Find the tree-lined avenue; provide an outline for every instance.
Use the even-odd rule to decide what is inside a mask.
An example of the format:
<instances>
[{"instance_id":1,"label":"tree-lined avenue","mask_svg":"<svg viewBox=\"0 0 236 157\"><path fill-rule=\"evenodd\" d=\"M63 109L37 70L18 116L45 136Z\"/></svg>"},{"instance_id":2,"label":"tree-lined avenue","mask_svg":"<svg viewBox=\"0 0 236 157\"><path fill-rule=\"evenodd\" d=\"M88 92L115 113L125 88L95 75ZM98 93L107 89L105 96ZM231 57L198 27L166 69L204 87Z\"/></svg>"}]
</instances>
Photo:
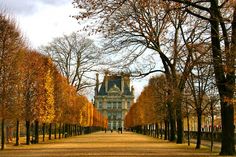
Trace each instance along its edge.
<instances>
[{"instance_id":1,"label":"tree-lined avenue","mask_svg":"<svg viewBox=\"0 0 236 157\"><path fill-rule=\"evenodd\" d=\"M168 141L129 132L123 132L123 134L119 134L116 132L110 133L98 132L91 134L73 137L62 140L51 141L48 143L43 143L35 145L25 146L25 145L18 147L12 146L8 146L5 150L0 152L0 157L7 157L11 156L18 157L37 157L42 156L53 157L58 156L62 157L87 156L147 156L155 156L166 157L170 156L181 157L202 157L215 156L219 153L210 153L210 150L205 147L200 150L195 150L192 144L189 148L186 143L184 144L177 145Z\"/></svg>"}]
</instances>

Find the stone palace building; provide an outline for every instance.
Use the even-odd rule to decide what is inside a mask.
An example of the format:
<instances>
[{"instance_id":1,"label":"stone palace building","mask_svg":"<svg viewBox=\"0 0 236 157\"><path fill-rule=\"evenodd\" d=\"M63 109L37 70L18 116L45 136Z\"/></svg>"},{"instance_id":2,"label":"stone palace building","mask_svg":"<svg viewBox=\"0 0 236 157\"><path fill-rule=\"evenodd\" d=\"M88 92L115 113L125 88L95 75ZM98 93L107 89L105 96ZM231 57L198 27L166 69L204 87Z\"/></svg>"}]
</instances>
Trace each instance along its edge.
<instances>
[{"instance_id":1,"label":"stone palace building","mask_svg":"<svg viewBox=\"0 0 236 157\"><path fill-rule=\"evenodd\" d=\"M108 129L111 130L116 130L121 127L124 128L124 120L125 116L129 110L134 101L134 88L130 86L130 76L127 74L116 74L116 75L106 72L102 83L100 85L98 75L97 73L96 78L95 96L94 100L95 106L102 114L108 118Z\"/></svg>"}]
</instances>

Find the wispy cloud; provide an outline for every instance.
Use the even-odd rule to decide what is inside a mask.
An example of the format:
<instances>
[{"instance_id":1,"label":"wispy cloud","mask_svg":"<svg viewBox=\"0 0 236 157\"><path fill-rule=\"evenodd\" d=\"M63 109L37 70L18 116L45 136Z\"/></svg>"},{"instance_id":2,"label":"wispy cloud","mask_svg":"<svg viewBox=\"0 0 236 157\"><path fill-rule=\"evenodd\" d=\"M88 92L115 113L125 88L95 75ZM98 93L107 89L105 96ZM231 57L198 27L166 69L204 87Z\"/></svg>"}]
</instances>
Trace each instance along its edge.
<instances>
[{"instance_id":1,"label":"wispy cloud","mask_svg":"<svg viewBox=\"0 0 236 157\"><path fill-rule=\"evenodd\" d=\"M33 14L38 11L39 7L49 5L59 6L64 4L69 2L67 1L69 0L2 0L4 1L0 1L1 9L6 9L7 11L16 15L28 15Z\"/></svg>"}]
</instances>

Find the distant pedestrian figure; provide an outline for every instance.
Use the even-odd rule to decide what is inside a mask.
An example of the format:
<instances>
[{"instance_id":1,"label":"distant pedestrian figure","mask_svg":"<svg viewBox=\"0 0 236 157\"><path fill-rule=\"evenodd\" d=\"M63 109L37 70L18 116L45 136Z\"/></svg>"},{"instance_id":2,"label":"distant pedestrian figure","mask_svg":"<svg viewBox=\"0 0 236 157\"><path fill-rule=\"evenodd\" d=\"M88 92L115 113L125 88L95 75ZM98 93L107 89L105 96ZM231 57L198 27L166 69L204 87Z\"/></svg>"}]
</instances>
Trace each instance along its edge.
<instances>
[{"instance_id":1,"label":"distant pedestrian figure","mask_svg":"<svg viewBox=\"0 0 236 157\"><path fill-rule=\"evenodd\" d=\"M111 134L113 131L113 129L111 129Z\"/></svg>"},{"instance_id":2,"label":"distant pedestrian figure","mask_svg":"<svg viewBox=\"0 0 236 157\"><path fill-rule=\"evenodd\" d=\"M105 129L105 134L106 132L106 127Z\"/></svg>"},{"instance_id":3,"label":"distant pedestrian figure","mask_svg":"<svg viewBox=\"0 0 236 157\"><path fill-rule=\"evenodd\" d=\"M118 129L118 133L121 133L122 135L122 127L119 127Z\"/></svg>"}]
</instances>

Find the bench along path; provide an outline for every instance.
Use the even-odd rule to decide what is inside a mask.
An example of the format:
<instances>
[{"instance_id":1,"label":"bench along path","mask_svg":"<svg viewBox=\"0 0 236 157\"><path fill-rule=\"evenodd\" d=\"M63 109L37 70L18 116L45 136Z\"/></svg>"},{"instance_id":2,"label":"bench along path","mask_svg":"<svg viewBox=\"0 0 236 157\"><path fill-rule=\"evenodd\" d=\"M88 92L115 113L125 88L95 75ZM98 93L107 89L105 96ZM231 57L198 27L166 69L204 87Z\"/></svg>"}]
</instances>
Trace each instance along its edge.
<instances>
[{"instance_id":1,"label":"bench along path","mask_svg":"<svg viewBox=\"0 0 236 157\"><path fill-rule=\"evenodd\" d=\"M193 145L189 147L185 144L177 144L162 140L150 137L129 132L123 132L123 134L119 134L116 132L110 133L99 132L91 134L73 137L61 140L57 140L46 143L39 144L27 146L25 145L16 147L14 146L8 146L6 150L0 152L0 157L10 157L8 156L17 157L41 157L43 156L48 157L52 157L59 156L57 157L94 156L101 156L99 157L108 156L127 156L131 157L138 156L144 156L175 157L196 157L217 156L219 153L210 153L208 149L204 148L200 150L195 150Z\"/></svg>"}]
</instances>

